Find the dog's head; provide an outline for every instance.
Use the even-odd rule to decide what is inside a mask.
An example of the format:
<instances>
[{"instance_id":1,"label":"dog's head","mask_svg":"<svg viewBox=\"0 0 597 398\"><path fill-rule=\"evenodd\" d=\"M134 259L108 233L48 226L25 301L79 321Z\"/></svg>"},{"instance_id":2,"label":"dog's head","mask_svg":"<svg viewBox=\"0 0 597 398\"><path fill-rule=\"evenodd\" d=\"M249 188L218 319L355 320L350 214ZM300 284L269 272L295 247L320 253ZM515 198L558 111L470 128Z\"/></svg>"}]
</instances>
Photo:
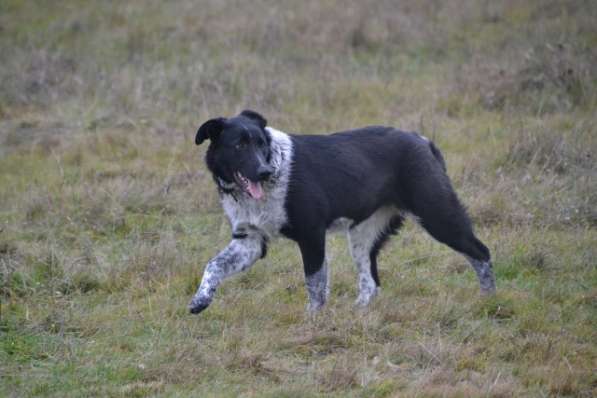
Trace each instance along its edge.
<instances>
[{"instance_id":1,"label":"dog's head","mask_svg":"<svg viewBox=\"0 0 597 398\"><path fill-rule=\"evenodd\" d=\"M271 136L265 129L267 122L265 118L256 112L249 110L245 110L235 117L231 118L225 118L221 117L209 120L199 127L196 135L195 142L198 146L207 139L211 140L206 155L206 162L209 169L217 179L227 184L235 184L243 191L255 199L261 199L264 195L262 183L268 180L274 172L274 168L270 165L271 149Z\"/></svg>"}]
</instances>

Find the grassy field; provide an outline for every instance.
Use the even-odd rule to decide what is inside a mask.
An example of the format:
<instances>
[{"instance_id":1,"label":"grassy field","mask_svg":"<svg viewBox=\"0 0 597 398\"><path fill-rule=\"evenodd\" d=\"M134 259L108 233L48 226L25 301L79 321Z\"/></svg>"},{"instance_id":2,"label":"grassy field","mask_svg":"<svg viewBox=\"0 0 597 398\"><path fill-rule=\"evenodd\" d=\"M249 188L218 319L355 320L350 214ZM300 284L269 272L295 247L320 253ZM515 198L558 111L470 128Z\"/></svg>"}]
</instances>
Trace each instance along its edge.
<instances>
[{"instance_id":1,"label":"grassy field","mask_svg":"<svg viewBox=\"0 0 597 398\"><path fill-rule=\"evenodd\" d=\"M1 0L0 17L0 396L346 397L597 396L597 4L593 1L548 0L372 1L309 0L301 1L35 1ZM483 240L493 253L498 295L481 299L475 275L462 257L432 240L412 222L384 249L380 259L382 294L366 312L355 312L356 274L342 236L329 238L333 292L327 308L313 320L308 317L300 255L295 245L281 239L249 272L225 282L209 310L193 317L185 309L207 261L228 242L230 231L203 160L205 148L193 145L196 128L209 117L234 114L247 107L263 113L273 126L286 132L323 133L372 124L385 124L418 131L434 139L446 157L449 173Z\"/></svg>"}]
</instances>

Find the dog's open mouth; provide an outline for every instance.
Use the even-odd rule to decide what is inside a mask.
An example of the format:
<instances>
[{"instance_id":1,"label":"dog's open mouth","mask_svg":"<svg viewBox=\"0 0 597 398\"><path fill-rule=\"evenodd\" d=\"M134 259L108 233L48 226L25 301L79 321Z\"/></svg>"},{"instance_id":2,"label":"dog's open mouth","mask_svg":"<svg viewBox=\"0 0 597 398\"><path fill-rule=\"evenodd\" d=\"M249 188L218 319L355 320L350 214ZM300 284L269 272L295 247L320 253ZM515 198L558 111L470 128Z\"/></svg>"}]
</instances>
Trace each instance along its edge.
<instances>
[{"instance_id":1,"label":"dog's open mouth","mask_svg":"<svg viewBox=\"0 0 597 398\"><path fill-rule=\"evenodd\" d=\"M258 200L264 198L264 192L262 187L261 182L254 182L244 176L239 172L235 172L234 176L236 183L240 186L242 190L246 192L253 198Z\"/></svg>"}]
</instances>

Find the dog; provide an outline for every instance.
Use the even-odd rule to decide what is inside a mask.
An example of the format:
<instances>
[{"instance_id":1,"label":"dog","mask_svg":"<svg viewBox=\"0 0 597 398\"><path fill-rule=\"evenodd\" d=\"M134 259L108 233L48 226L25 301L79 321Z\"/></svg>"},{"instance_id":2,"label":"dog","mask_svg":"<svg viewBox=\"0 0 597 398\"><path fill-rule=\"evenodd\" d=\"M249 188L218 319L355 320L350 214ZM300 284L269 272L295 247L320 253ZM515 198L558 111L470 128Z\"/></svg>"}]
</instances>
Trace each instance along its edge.
<instances>
[{"instance_id":1,"label":"dog","mask_svg":"<svg viewBox=\"0 0 597 398\"><path fill-rule=\"evenodd\" d=\"M496 290L489 249L474 235L470 219L451 185L443 156L433 142L420 134L401 131L392 127L373 126L327 135L290 135L268 126L265 118L255 111L245 110L235 117L210 119L199 127L194 141L198 145L210 140L205 160L217 186L223 208L231 225L232 238L229 244L206 265L200 285L189 305L190 313L199 313L209 306L220 283L229 276L248 269L259 259L265 257L268 243L274 238L283 236L296 242L301 252L309 301L307 308L309 312L316 312L324 306L329 293L328 267L325 254L326 233L330 231L346 231L350 250L358 271L358 306L367 306L378 292L380 285L376 256L390 236L396 234L407 215L412 215L430 235L466 257L477 275L482 294L492 294Z\"/></svg>"}]
</instances>

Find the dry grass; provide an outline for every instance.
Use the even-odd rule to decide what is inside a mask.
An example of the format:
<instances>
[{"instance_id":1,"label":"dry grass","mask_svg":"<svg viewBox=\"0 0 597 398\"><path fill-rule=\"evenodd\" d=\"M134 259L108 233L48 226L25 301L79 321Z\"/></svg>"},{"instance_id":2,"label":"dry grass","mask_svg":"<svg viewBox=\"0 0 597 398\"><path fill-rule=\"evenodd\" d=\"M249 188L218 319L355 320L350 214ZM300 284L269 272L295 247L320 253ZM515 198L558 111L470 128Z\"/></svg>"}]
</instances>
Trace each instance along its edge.
<instances>
[{"instance_id":1,"label":"dry grass","mask_svg":"<svg viewBox=\"0 0 597 398\"><path fill-rule=\"evenodd\" d=\"M70 0L49 3L8 0L0 4L0 372L0 396L263 396L267 397L344 396L374 397L551 396L587 397L596 395L597 247L596 85L597 7L589 1L421 1L340 3L336 1L204 1L92 3ZM356 295L355 275L343 238L331 237L328 249L332 259L332 300L315 319L307 318L300 257L295 245L281 240L251 271L224 283L213 306L199 317L188 316L185 305L199 280L203 265L230 237L213 185L202 163L203 150L192 145L196 125L208 117L232 114L244 108L258 109L278 128L305 133L325 132L369 124L391 124L432 137L443 150L457 191L469 208L480 236L492 248L499 292L495 298L478 298L475 278L465 261L409 224L383 252L380 258L383 293L367 312L356 312L351 304Z\"/></svg>"}]
</instances>

